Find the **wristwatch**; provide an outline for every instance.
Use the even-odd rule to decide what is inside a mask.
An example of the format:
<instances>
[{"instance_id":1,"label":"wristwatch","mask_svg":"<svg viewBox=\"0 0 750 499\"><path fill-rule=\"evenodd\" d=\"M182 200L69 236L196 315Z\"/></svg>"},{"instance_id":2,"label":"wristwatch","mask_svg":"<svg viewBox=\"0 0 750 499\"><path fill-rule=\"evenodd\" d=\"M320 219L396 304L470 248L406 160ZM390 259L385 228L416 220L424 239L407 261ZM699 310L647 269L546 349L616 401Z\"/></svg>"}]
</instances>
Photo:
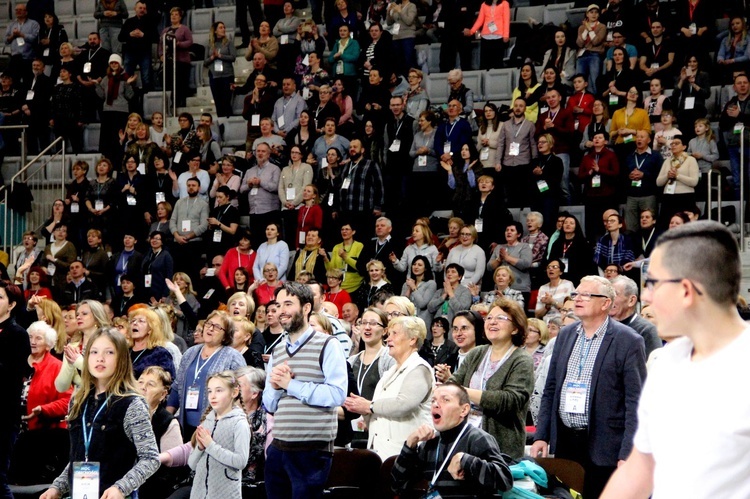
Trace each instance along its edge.
<instances>
[{"instance_id":1,"label":"wristwatch","mask_svg":"<svg viewBox=\"0 0 750 499\"><path fill-rule=\"evenodd\" d=\"M373 414L374 414L374 402L371 402L369 406L370 413Z\"/></svg>"}]
</instances>

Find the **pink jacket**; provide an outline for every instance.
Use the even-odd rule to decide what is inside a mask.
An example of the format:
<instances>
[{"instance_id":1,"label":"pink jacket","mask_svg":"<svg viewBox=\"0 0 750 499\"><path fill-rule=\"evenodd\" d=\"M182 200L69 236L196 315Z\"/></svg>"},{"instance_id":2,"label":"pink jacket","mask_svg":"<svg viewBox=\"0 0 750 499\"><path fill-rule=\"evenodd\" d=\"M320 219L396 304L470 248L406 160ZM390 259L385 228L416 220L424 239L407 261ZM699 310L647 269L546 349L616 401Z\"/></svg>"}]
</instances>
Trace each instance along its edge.
<instances>
[{"instance_id":1,"label":"pink jacket","mask_svg":"<svg viewBox=\"0 0 750 499\"><path fill-rule=\"evenodd\" d=\"M496 35L505 38L510 38L510 13L509 2L502 1L494 7L494 17L493 14L493 6L482 3L478 17L470 31L473 36L481 27L481 36L492 35ZM494 33L490 31L489 26L490 22L494 22L497 30Z\"/></svg>"}]
</instances>

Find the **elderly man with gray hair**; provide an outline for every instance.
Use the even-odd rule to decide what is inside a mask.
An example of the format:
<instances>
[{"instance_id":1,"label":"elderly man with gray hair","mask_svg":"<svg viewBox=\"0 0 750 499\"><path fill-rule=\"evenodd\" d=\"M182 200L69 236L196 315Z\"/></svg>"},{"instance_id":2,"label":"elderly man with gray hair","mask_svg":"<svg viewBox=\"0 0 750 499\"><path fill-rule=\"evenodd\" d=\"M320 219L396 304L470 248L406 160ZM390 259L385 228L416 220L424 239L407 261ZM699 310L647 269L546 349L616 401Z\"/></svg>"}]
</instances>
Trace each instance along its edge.
<instances>
[{"instance_id":1,"label":"elderly man with gray hair","mask_svg":"<svg viewBox=\"0 0 750 499\"><path fill-rule=\"evenodd\" d=\"M642 336L645 342L646 354L647 359L653 350L662 347L662 342L657 333L657 329L653 324L639 316L636 309L638 301L638 285L630 277L620 275L611 281L616 293L612 307L609 312L609 317L634 329L638 334Z\"/></svg>"},{"instance_id":2,"label":"elderly man with gray hair","mask_svg":"<svg viewBox=\"0 0 750 499\"><path fill-rule=\"evenodd\" d=\"M586 474L583 498L598 497L612 473L630 454L637 425L637 406L646 373L644 340L634 330L608 317L616 296L615 289L609 281L599 276L585 276L572 296L574 303L574 310L581 320L563 328L558 336L551 360L540 408L535 439L530 454L534 457L555 453L555 457L574 460L582 465Z\"/></svg>"}]
</instances>

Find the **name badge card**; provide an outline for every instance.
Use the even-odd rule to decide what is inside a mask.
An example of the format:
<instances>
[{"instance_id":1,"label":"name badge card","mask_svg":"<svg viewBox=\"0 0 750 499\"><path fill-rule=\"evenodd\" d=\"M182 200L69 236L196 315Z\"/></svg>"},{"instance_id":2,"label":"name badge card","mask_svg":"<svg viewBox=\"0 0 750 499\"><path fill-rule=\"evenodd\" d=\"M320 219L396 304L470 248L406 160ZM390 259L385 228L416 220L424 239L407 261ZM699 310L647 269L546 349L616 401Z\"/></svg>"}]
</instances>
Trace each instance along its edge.
<instances>
[{"instance_id":1,"label":"name badge card","mask_svg":"<svg viewBox=\"0 0 750 499\"><path fill-rule=\"evenodd\" d=\"M186 401L185 408L194 410L198 409L198 405L200 396L200 392L198 386L192 386L188 388L186 396Z\"/></svg>"},{"instance_id":2,"label":"name badge card","mask_svg":"<svg viewBox=\"0 0 750 499\"><path fill-rule=\"evenodd\" d=\"M218 243L220 243L222 239L222 230L218 229L215 229L213 233L213 242Z\"/></svg>"},{"instance_id":3,"label":"name badge card","mask_svg":"<svg viewBox=\"0 0 750 499\"><path fill-rule=\"evenodd\" d=\"M99 462L73 462L73 469L72 499L82 499L95 498L99 497L100 467Z\"/></svg>"},{"instance_id":4,"label":"name badge card","mask_svg":"<svg viewBox=\"0 0 750 499\"><path fill-rule=\"evenodd\" d=\"M150 288L152 284L152 276L151 274L148 274L144 275L144 286L148 288Z\"/></svg>"},{"instance_id":5,"label":"name badge card","mask_svg":"<svg viewBox=\"0 0 750 499\"><path fill-rule=\"evenodd\" d=\"M518 156L520 153L520 143L516 142L511 142L508 154L510 155L508 156Z\"/></svg>"},{"instance_id":6,"label":"name badge card","mask_svg":"<svg viewBox=\"0 0 750 499\"><path fill-rule=\"evenodd\" d=\"M585 414L585 409L587 390L587 386L585 383L569 382L567 384L567 389L564 404L564 411L573 414Z\"/></svg>"},{"instance_id":7,"label":"name badge card","mask_svg":"<svg viewBox=\"0 0 750 499\"><path fill-rule=\"evenodd\" d=\"M597 188L601 187L601 176L599 175L593 175L592 178L592 186L593 188Z\"/></svg>"},{"instance_id":8,"label":"name badge card","mask_svg":"<svg viewBox=\"0 0 750 499\"><path fill-rule=\"evenodd\" d=\"M191 220L182 220L181 223L181 228L182 232L190 232L191 230Z\"/></svg>"}]
</instances>

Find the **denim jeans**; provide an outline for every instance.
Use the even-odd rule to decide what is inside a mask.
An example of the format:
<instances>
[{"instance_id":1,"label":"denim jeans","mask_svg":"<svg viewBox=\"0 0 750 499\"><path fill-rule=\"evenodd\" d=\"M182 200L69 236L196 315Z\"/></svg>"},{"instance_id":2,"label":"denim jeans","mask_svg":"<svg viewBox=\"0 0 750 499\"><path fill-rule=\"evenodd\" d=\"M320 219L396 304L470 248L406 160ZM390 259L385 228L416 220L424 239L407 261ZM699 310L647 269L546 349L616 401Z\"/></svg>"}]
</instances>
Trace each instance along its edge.
<instances>
[{"instance_id":1,"label":"denim jeans","mask_svg":"<svg viewBox=\"0 0 750 499\"><path fill-rule=\"evenodd\" d=\"M152 70L152 64L151 53L143 54L127 52L124 55L124 61L123 61L125 72L130 75L135 74L136 69L140 67L141 75L141 79L144 92L147 92L153 89Z\"/></svg>"},{"instance_id":2,"label":"denim jeans","mask_svg":"<svg viewBox=\"0 0 750 499\"><path fill-rule=\"evenodd\" d=\"M101 47L113 53L118 54L122 54L122 44L118 39L121 30L121 26L102 26L98 29L101 40Z\"/></svg>"},{"instance_id":3,"label":"denim jeans","mask_svg":"<svg viewBox=\"0 0 750 499\"><path fill-rule=\"evenodd\" d=\"M599 54L594 52L586 51L583 55L578 58L576 66L576 72L582 74L587 77L588 85L588 91L595 95L597 94L596 83L601 71L601 59Z\"/></svg>"},{"instance_id":4,"label":"denim jeans","mask_svg":"<svg viewBox=\"0 0 750 499\"><path fill-rule=\"evenodd\" d=\"M302 451L283 451L273 445L269 445L267 452L265 471L266 490L269 498L309 499L322 497L331 467L332 461L332 453L318 450Z\"/></svg>"},{"instance_id":5,"label":"denim jeans","mask_svg":"<svg viewBox=\"0 0 750 499\"><path fill-rule=\"evenodd\" d=\"M729 145L728 150L732 175L733 188L737 199L739 199L740 189L740 145L730 146ZM745 171L745 183L746 193L748 188L747 183L750 181L747 177L748 170L747 165L750 160L750 144L746 144L744 153Z\"/></svg>"}]
</instances>

